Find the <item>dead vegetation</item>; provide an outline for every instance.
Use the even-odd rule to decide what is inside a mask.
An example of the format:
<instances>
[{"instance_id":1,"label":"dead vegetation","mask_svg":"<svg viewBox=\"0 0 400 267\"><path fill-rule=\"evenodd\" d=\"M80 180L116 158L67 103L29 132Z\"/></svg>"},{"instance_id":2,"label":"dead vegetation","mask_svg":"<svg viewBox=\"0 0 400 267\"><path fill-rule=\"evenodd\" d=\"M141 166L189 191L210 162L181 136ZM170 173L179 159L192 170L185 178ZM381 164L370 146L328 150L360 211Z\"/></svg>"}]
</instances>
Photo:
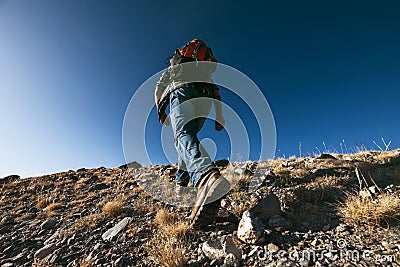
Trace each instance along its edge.
<instances>
[{"instance_id":1,"label":"dead vegetation","mask_svg":"<svg viewBox=\"0 0 400 267\"><path fill-rule=\"evenodd\" d=\"M188 222L180 218L176 213L172 212L165 208L161 208L157 213L155 217L155 221L158 226L158 228L153 237L146 243L145 248L153 260L159 265L167 267L176 267L185 266L187 260L186 255L186 251L188 248L188 239L187 234L189 230L189 226Z\"/></svg>"},{"instance_id":2,"label":"dead vegetation","mask_svg":"<svg viewBox=\"0 0 400 267\"><path fill-rule=\"evenodd\" d=\"M51 199L47 197L43 198L41 198L38 202L36 206L39 209L43 209L47 207L51 202Z\"/></svg>"},{"instance_id":3,"label":"dead vegetation","mask_svg":"<svg viewBox=\"0 0 400 267\"><path fill-rule=\"evenodd\" d=\"M239 218L241 218L244 211L251 209L257 203L253 203L255 202L251 200L250 194L246 191L239 191L235 192L232 192L229 197L230 199L230 206L231 212L237 216Z\"/></svg>"},{"instance_id":4,"label":"dead vegetation","mask_svg":"<svg viewBox=\"0 0 400 267\"><path fill-rule=\"evenodd\" d=\"M105 214L110 216L115 217L119 216L123 211L123 202L119 200L114 200L116 201L112 201L108 202L103 206L102 211Z\"/></svg>"},{"instance_id":5,"label":"dead vegetation","mask_svg":"<svg viewBox=\"0 0 400 267\"><path fill-rule=\"evenodd\" d=\"M381 226L389 226L393 220L399 221L400 215L400 197L398 193L392 194L385 192L379 187L374 179L370 176L370 180L373 185L371 187L366 178L360 170L356 169L356 173L359 184L359 190L355 192L347 193L347 196L345 200L338 208L339 213L343 216L344 220L351 224L356 225Z\"/></svg>"},{"instance_id":6,"label":"dead vegetation","mask_svg":"<svg viewBox=\"0 0 400 267\"><path fill-rule=\"evenodd\" d=\"M301 168L302 169L295 169L291 171L290 170L290 175L293 177L298 178L302 178L306 177L309 173L309 171L305 169Z\"/></svg>"},{"instance_id":7,"label":"dead vegetation","mask_svg":"<svg viewBox=\"0 0 400 267\"><path fill-rule=\"evenodd\" d=\"M358 193L348 193L345 202L338 207L339 214L340 213L345 221L353 225L383 226L389 226L395 219L397 222L400 217L400 196L391 195L386 193L379 194L377 197L364 196Z\"/></svg>"},{"instance_id":8,"label":"dead vegetation","mask_svg":"<svg viewBox=\"0 0 400 267\"><path fill-rule=\"evenodd\" d=\"M105 214L101 213L94 213L96 214L91 214L78 219L67 229L66 229L65 233L68 235L72 234L76 232L86 231L90 231L94 229L100 225L105 221L107 220L107 216Z\"/></svg>"}]
</instances>

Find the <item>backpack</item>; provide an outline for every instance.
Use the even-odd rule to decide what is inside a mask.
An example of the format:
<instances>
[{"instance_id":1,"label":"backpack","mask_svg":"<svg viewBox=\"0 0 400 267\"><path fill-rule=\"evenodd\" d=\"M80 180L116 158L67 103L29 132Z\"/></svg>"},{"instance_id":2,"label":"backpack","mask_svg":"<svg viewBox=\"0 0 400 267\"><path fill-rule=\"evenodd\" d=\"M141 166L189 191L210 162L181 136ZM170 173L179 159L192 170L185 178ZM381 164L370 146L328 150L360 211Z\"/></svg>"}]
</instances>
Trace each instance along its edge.
<instances>
[{"instance_id":1,"label":"backpack","mask_svg":"<svg viewBox=\"0 0 400 267\"><path fill-rule=\"evenodd\" d=\"M198 39L194 39L186 44L186 45L180 48L176 49L175 53L172 60L175 63L172 65L178 64L195 61L203 61L214 62L216 63L217 61L212 52L211 48L208 47L203 41Z\"/></svg>"},{"instance_id":2,"label":"backpack","mask_svg":"<svg viewBox=\"0 0 400 267\"><path fill-rule=\"evenodd\" d=\"M217 66L217 61L212 52L211 48L208 47L203 41L198 39L194 39L181 48L176 49L174 54L170 61L173 75L172 76L173 80L184 82L188 82L194 80L209 80L211 76L215 71ZM196 62L196 64L185 64L185 63ZM199 62L205 62L201 63L197 64Z\"/></svg>"},{"instance_id":3,"label":"backpack","mask_svg":"<svg viewBox=\"0 0 400 267\"><path fill-rule=\"evenodd\" d=\"M203 81L209 81L213 72L215 72L217 65L217 61L211 50L202 40L194 39L181 48L176 49L174 54L170 60L171 66L171 74L170 79L177 82L181 85L184 84L190 84L192 80ZM165 90L159 102L158 110L159 119L165 110L169 102L169 94L175 89L170 87L170 90ZM190 62L209 62L205 64L184 64ZM209 63L215 63L213 64L207 64Z\"/></svg>"}]
</instances>

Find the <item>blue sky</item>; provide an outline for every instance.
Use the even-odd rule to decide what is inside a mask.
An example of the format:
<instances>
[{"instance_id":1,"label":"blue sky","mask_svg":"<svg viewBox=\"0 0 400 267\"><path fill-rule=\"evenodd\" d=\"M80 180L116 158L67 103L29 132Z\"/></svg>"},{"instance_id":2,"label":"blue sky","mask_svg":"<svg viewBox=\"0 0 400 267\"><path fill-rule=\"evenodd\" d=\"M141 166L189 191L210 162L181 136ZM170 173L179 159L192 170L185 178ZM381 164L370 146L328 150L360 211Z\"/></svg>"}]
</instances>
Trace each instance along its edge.
<instances>
[{"instance_id":1,"label":"blue sky","mask_svg":"<svg viewBox=\"0 0 400 267\"><path fill-rule=\"evenodd\" d=\"M303 154L312 154L327 147L341 152L340 143L344 139L349 151L362 143L373 149L378 149L372 141L382 144L381 138L391 142L391 148L399 148L400 50L400 4L396 1L162 1L42 1L0 1L0 177L15 173L25 177L85 167L89 168L101 166L114 167L124 163L122 148L122 127L125 111L136 89L151 76L165 67L164 60L177 48L193 38L201 38L207 42L220 62L234 67L246 74L261 88L272 109L276 124L278 156L298 155L301 141ZM216 156L224 157L229 146L223 134L210 133L211 127L206 125L203 135L214 137L216 143L223 144ZM155 120L151 127L161 130ZM258 143L256 136L249 141Z\"/></svg>"}]
</instances>

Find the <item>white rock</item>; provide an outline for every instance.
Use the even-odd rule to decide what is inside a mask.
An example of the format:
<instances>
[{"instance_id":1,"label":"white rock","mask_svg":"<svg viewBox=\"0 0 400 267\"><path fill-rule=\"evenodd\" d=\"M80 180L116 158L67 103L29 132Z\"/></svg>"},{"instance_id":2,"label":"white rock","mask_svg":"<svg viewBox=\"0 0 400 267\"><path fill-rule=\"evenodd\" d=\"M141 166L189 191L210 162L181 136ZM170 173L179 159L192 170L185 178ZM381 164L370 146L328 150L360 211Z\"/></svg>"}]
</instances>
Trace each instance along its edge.
<instances>
[{"instance_id":1,"label":"white rock","mask_svg":"<svg viewBox=\"0 0 400 267\"><path fill-rule=\"evenodd\" d=\"M102 235L102 239L106 241L110 241L111 240L128 225L132 220L132 218L130 217L126 217L123 219L116 225L112 228L108 230Z\"/></svg>"},{"instance_id":2,"label":"white rock","mask_svg":"<svg viewBox=\"0 0 400 267\"><path fill-rule=\"evenodd\" d=\"M251 214L249 211L245 211L240 221L237 233L238 238L242 241L246 243L253 244L259 244L265 241L265 236L263 223L256 216Z\"/></svg>"},{"instance_id":3,"label":"white rock","mask_svg":"<svg viewBox=\"0 0 400 267\"><path fill-rule=\"evenodd\" d=\"M219 240L211 241L211 240L203 243L202 248L203 253L210 259L212 260L219 259L223 258L225 255L221 242Z\"/></svg>"}]
</instances>

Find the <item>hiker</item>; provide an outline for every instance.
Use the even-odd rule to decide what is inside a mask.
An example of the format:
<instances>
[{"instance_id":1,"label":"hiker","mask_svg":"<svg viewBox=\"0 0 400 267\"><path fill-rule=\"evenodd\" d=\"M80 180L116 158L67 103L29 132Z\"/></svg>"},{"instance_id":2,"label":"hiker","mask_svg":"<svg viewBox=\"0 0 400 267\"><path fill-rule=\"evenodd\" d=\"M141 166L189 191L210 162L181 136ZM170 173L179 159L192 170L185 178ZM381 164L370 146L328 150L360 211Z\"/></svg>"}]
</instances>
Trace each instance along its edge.
<instances>
[{"instance_id":1,"label":"hiker","mask_svg":"<svg viewBox=\"0 0 400 267\"><path fill-rule=\"evenodd\" d=\"M176 175L176 182L178 186L187 186L190 180L197 189L197 198L191 214L189 218L192 226L196 228L207 224L217 217L221 198L230 190L230 184L220 173L218 168L214 165L208 154L200 144L197 134L203 126L213 103L216 112L215 129L220 132L224 127L225 122L222 113L221 99L218 87L212 82L211 75L215 70L217 62L210 48L201 40L195 39L184 46L176 50L170 61L170 65L161 76L156 86L155 93L155 100L158 111L159 121L164 125L172 125L175 147L178 154L178 169ZM165 111L167 104L170 104L170 113L169 118Z\"/></svg>"}]
</instances>

